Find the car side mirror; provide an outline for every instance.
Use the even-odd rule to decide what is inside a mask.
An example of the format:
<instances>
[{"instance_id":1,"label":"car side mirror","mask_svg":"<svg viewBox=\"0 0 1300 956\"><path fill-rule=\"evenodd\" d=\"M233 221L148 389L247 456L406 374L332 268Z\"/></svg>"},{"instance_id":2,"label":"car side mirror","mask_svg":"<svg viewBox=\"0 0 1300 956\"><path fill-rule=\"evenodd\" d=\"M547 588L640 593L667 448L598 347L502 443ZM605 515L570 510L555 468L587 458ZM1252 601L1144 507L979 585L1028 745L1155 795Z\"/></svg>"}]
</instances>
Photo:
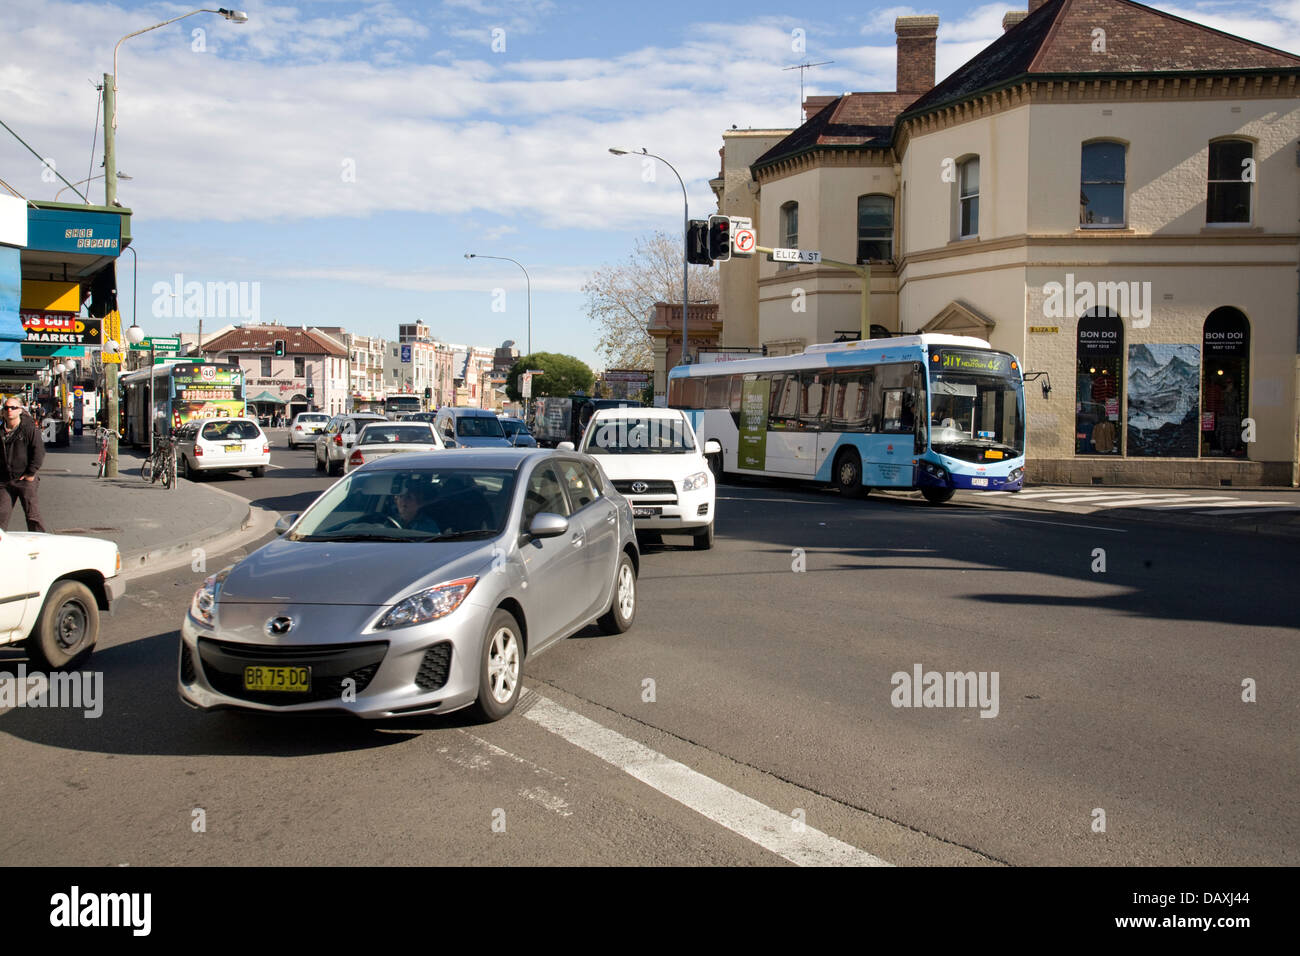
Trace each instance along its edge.
<instances>
[{"instance_id":1,"label":"car side mirror","mask_svg":"<svg viewBox=\"0 0 1300 956\"><path fill-rule=\"evenodd\" d=\"M527 531L532 538L550 538L565 534L569 528L568 519L556 513L540 512L533 519Z\"/></svg>"},{"instance_id":2,"label":"car side mirror","mask_svg":"<svg viewBox=\"0 0 1300 956\"><path fill-rule=\"evenodd\" d=\"M722 454L723 449L720 443L716 440L711 439L705 442L704 451L706 455Z\"/></svg>"},{"instance_id":3,"label":"car side mirror","mask_svg":"<svg viewBox=\"0 0 1300 956\"><path fill-rule=\"evenodd\" d=\"M575 451L575 446L573 442L569 441L562 441L556 446L557 450L562 451L571 452Z\"/></svg>"},{"instance_id":4,"label":"car side mirror","mask_svg":"<svg viewBox=\"0 0 1300 956\"><path fill-rule=\"evenodd\" d=\"M274 527L274 533L277 535L282 535L287 532L292 525L296 522L299 517L299 513L294 513L280 518L276 523Z\"/></svg>"}]
</instances>

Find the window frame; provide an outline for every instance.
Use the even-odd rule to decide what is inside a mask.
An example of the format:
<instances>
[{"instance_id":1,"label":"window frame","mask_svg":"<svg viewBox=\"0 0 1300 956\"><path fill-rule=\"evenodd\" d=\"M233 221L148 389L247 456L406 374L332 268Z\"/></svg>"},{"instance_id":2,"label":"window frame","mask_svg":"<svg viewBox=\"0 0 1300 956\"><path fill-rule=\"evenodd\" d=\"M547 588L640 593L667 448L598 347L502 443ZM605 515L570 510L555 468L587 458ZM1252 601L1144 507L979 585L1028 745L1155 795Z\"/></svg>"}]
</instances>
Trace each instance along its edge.
<instances>
[{"instance_id":1,"label":"window frame","mask_svg":"<svg viewBox=\"0 0 1300 956\"><path fill-rule=\"evenodd\" d=\"M857 252L856 263L861 264L872 262L893 263L894 230L896 206L895 197L882 193L863 194L858 197L857 214ZM888 236L882 239L876 236L864 236L863 215L863 208L864 200L887 200L889 217ZM888 256L869 260L863 257L863 243L884 242L887 246Z\"/></svg>"},{"instance_id":2,"label":"window frame","mask_svg":"<svg viewBox=\"0 0 1300 956\"><path fill-rule=\"evenodd\" d=\"M958 239L979 238L980 158L977 154L964 159L958 163L956 188L957 202L957 227ZM976 181L973 193L966 193L966 170L974 163ZM974 231L964 232L965 212L968 202L973 210Z\"/></svg>"},{"instance_id":3,"label":"window frame","mask_svg":"<svg viewBox=\"0 0 1300 956\"><path fill-rule=\"evenodd\" d=\"M1205 217L1205 227L1210 228L1243 228L1255 225L1254 214L1257 202L1255 186L1258 181L1258 161L1256 157L1257 141L1241 136L1222 136L1209 141L1207 151ZM1243 144L1249 148L1249 158L1255 160L1256 180L1252 182L1239 179L1211 179L1213 167L1213 151L1216 146L1223 146L1228 144ZM1246 220L1211 220L1211 190L1215 184L1228 185L1245 185L1248 204L1248 214Z\"/></svg>"},{"instance_id":4,"label":"window frame","mask_svg":"<svg viewBox=\"0 0 1300 956\"><path fill-rule=\"evenodd\" d=\"M1080 175L1079 179L1081 200L1086 186L1120 186L1122 195L1121 210L1121 220L1117 223L1085 223L1083 219L1085 212L1084 204L1080 201L1080 220L1078 228L1091 230L1124 229L1128 227L1127 216L1127 154L1129 145L1126 141L1110 138L1088 140L1080 145ZM1122 173L1123 178L1117 181L1113 180L1096 179L1086 180L1084 167L1086 151L1091 147L1116 146L1121 148Z\"/></svg>"}]
</instances>

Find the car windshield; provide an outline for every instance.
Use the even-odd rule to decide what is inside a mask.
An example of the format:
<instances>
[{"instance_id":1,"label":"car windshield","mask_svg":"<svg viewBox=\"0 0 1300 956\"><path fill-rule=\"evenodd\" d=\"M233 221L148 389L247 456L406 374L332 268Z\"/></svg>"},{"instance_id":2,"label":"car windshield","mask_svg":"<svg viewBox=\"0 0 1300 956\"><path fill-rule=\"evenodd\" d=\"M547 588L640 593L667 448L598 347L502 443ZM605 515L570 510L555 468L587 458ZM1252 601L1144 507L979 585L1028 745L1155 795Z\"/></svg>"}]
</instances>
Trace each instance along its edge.
<instances>
[{"instance_id":1,"label":"car windshield","mask_svg":"<svg viewBox=\"0 0 1300 956\"><path fill-rule=\"evenodd\" d=\"M261 435L259 427L255 423L245 420L232 419L227 421L211 422L204 426L201 435L202 439L208 441L240 441L257 439Z\"/></svg>"},{"instance_id":2,"label":"car windshield","mask_svg":"<svg viewBox=\"0 0 1300 956\"><path fill-rule=\"evenodd\" d=\"M434 441L432 428L427 425L383 424L385 425L368 425L361 432L357 441L358 445L396 443L429 443Z\"/></svg>"},{"instance_id":3,"label":"car windshield","mask_svg":"<svg viewBox=\"0 0 1300 956\"><path fill-rule=\"evenodd\" d=\"M686 454L695 452L694 438L688 424L683 418L646 417L603 418L595 422L589 431L582 450L591 455L638 454Z\"/></svg>"},{"instance_id":4,"label":"car windshield","mask_svg":"<svg viewBox=\"0 0 1300 956\"><path fill-rule=\"evenodd\" d=\"M524 423L518 421L502 420L501 424L507 436L512 436L521 433L526 433L527 429Z\"/></svg>"},{"instance_id":5,"label":"car windshield","mask_svg":"<svg viewBox=\"0 0 1300 956\"><path fill-rule=\"evenodd\" d=\"M505 526L511 507L516 474L512 469L433 468L356 472L326 491L303 516L297 528L287 537L295 541L351 541L428 542L485 539L498 535Z\"/></svg>"},{"instance_id":6,"label":"car windshield","mask_svg":"<svg viewBox=\"0 0 1300 956\"><path fill-rule=\"evenodd\" d=\"M505 434L498 419L493 416L465 416L457 418L457 435L463 437L487 437L504 438Z\"/></svg>"},{"instance_id":7,"label":"car windshield","mask_svg":"<svg viewBox=\"0 0 1300 956\"><path fill-rule=\"evenodd\" d=\"M329 416L322 414L300 414L297 419L301 422L325 422L329 420Z\"/></svg>"},{"instance_id":8,"label":"car windshield","mask_svg":"<svg viewBox=\"0 0 1300 956\"><path fill-rule=\"evenodd\" d=\"M1024 449L1024 416L1017 384L1010 379L986 374L959 372L941 372L932 375L930 387L930 442L933 449L941 453L968 460L982 460L971 455L982 455L987 449L1018 456Z\"/></svg>"}]
</instances>

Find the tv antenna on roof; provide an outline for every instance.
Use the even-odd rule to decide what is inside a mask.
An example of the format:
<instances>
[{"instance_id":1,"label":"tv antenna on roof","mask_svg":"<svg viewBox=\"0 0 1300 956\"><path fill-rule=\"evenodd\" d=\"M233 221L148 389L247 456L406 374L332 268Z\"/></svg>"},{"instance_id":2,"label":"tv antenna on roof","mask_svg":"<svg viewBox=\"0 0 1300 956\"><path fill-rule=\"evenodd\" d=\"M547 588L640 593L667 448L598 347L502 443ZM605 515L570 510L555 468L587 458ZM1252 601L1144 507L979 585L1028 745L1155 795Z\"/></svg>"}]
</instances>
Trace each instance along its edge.
<instances>
[{"instance_id":1,"label":"tv antenna on roof","mask_svg":"<svg viewBox=\"0 0 1300 956\"><path fill-rule=\"evenodd\" d=\"M804 121L804 76L807 69L834 63L836 61L822 61L815 63L804 63L782 69L788 71L798 69L800 72L800 93L799 108L800 116L798 125L802 125Z\"/></svg>"}]
</instances>

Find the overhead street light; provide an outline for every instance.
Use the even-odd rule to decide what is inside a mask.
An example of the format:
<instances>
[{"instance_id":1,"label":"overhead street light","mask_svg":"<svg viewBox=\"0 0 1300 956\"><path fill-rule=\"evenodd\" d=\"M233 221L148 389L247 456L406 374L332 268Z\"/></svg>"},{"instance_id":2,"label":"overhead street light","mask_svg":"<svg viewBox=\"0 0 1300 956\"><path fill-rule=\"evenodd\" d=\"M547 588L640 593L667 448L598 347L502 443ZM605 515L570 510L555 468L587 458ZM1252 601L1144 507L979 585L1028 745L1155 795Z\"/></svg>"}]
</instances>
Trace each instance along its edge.
<instances>
[{"instance_id":1,"label":"overhead street light","mask_svg":"<svg viewBox=\"0 0 1300 956\"><path fill-rule=\"evenodd\" d=\"M467 253L463 255L467 259L479 258L509 261L517 265L524 273L526 279L527 297L527 336L528 354L532 355L531 340L531 284L529 275L525 267L516 260L508 257L493 256Z\"/></svg>"},{"instance_id":2,"label":"overhead street light","mask_svg":"<svg viewBox=\"0 0 1300 956\"><path fill-rule=\"evenodd\" d=\"M643 147L638 151L610 147L609 152L615 156L632 155L643 155L663 162L677 177L683 193L684 209L684 226L682 246L683 254L683 292L682 315L682 345L678 364L689 364L688 355L687 321L689 301L688 286L688 261L687 239L689 232L689 203L686 188L681 176L672 164L662 157L650 153Z\"/></svg>"},{"instance_id":3,"label":"overhead street light","mask_svg":"<svg viewBox=\"0 0 1300 956\"><path fill-rule=\"evenodd\" d=\"M60 188L56 193L53 201L58 201L59 196L65 191L71 188L81 185L103 178L105 174L101 173L71 185ZM116 178L120 181L132 181L133 177L120 171L116 173Z\"/></svg>"}]
</instances>

